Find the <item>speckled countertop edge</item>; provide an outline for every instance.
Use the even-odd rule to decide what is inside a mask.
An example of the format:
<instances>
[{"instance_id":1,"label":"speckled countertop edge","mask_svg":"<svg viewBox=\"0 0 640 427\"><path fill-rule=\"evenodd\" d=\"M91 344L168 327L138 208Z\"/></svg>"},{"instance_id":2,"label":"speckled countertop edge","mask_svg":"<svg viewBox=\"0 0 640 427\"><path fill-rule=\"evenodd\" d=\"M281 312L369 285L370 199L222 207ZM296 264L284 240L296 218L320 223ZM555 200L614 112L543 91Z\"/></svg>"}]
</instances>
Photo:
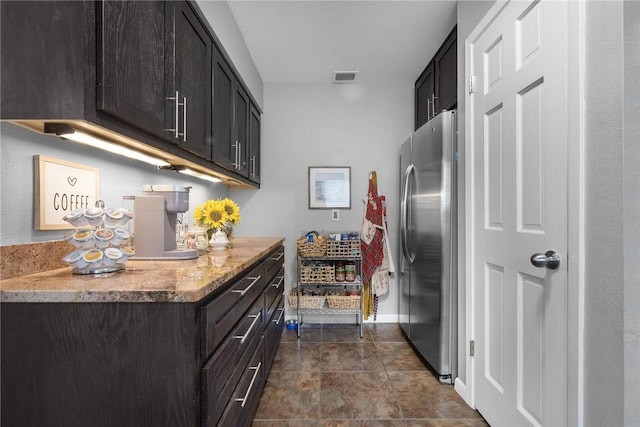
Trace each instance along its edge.
<instances>
[{"instance_id":1,"label":"speckled countertop edge","mask_svg":"<svg viewBox=\"0 0 640 427\"><path fill-rule=\"evenodd\" d=\"M233 248L218 252L211 252L192 260L159 260L146 261L128 260L125 272L94 276L73 274L70 267L0 281L0 303L82 302L197 302L228 282L282 244L285 239L273 237L236 237L233 241Z\"/></svg>"}]
</instances>

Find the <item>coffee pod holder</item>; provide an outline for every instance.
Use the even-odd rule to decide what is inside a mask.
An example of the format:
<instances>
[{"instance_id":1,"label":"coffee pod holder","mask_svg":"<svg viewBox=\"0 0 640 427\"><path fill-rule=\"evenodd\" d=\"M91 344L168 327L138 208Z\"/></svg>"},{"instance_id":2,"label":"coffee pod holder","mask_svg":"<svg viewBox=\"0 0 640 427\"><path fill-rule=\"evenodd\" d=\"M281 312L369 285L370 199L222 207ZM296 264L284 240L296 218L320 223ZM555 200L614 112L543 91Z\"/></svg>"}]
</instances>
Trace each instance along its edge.
<instances>
[{"instance_id":1,"label":"coffee pod holder","mask_svg":"<svg viewBox=\"0 0 640 427\"><path fill-rule=\"evenodd\" d=\"M122 227L134 216L132 212L124 208L104 208L103 200L98 200L94 208L90 208L83 211L74 211L62 218L76 227L65 236L65 240L69 241L76 249L61 259L73 267L72 274L87 275L96 275L121 272L125 270L125 264L128 258L135 255L134 250L128 246L131 235Z\"/></svg>"}]
</instances>

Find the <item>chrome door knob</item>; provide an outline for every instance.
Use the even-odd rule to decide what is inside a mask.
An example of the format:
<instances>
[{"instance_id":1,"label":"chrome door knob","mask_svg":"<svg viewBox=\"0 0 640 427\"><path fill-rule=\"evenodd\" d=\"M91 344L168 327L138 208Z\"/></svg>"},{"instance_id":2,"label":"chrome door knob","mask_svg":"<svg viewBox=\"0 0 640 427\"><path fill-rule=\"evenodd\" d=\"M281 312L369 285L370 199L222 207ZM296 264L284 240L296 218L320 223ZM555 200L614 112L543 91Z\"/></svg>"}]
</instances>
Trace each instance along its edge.
<instances>
[{"instance_id":1,"label":"chrome door knob","mask_svg":"<svg viewBox=\"0 0 640 427\"><path fill-rule=\"evenodd\" d=\"M557 269L560 264L560 257L555 251L549 250L545 254L537 253L533 254L530 259L532 265L536 267L543 268L547 268L553 270Z\"/></svg>"}]
</instances>

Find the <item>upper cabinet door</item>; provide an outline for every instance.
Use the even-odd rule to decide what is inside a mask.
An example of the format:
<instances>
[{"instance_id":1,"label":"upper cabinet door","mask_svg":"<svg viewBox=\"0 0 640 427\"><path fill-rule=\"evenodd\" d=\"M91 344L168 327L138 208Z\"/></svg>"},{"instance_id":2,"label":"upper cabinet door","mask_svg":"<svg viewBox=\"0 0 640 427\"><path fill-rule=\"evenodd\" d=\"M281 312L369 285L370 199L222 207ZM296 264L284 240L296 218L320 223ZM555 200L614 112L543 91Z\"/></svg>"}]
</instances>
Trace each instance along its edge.
<instances>
[{"instance_id":1,"label":"upper cabinet door","mask_svg":"<svg viewBox=\"0 0 640 427\"><path fill-rule=\"evenodd\" d=\"M248 178L253 182L260 184L260 171L261 167L260 163L261 127L261 120L259 111L251 104L249 122L249 143L248 158L249 162L248 169L249 174Z\"/></svg>"},{"instance_id":2,"label":"upper cabinet door","mask_svg":"<svg viewBox=\"0 0 640 427\"><path fill-rule=\"evenodd\" d=\"M237 153L235 164L235 168L238 173L246 177L248 176L248 161L249 141L248 137L249 125L249 99L245 91L236 83L234 91L234 146Z\"/></svg>"},{"instance_id":3,"label":"upper cabinet door","mask_svg":"<svg viewBox=\"0 0 640 427\"><path fill-rule=\"evenodd\" d=\"M210 101L211 85L211 51L212 43L203 26L186 2L167 2L168 5L174 4L175 9L175 90L179 96L173 107L178 107L178 126L179 130L177 141L183 148L205 159L211 159L211 105Z\"/></svg>"},{"instance_id":4,"label":"upper cabinet door","mask_svg":"<svg viewBox=\"0 0 640 427\"><path fill-rule=\"evenodd\" d=\"M416 82L415 87L415 129L417 129L433 117L433 110L432 105L434 101L435 93L435 87L434 64L432 60L422 73Z\"/></svg>"},{"instance_id":5,"label":"upper cabinet door","mask_svg":"<svg viewBox=\"0 0 640 427\"><path fill-rule=\"evenodd\" d=\"M212 58L213 88L213 109L212 113L213 151L213 161L223 167L230 170L235 170L234 164L236 160L236 149L232 144L232 134L233 114L232 105L234 94L234 78L221 53L214 47Z\"/></svg>"},{"instance_id":6,"label":"upper cabinet door","mask_svg":"<svg viewBox=\"0 0 640 427\"><path fill-rule=\"evenodd\" d=\"M436 114L444 110L449 110L453 108L457 105L457 29L455 26L436 54L434 59L435 71L435 89L436 93L435 110Z\"/></svg>"},{"instance_id":7,"label":"upper cabinet door","mask_svg":"<svg viewBox=\"0 0 640 427\"><path fill-rule=\"evenodd\" d=\"M165 35L167 34L167 24L165 2L159 1L105 1L97 3L98 30L97 39L97 109L164 139L171 139L171 134L165 131L166 96L165 88L172 79L165 66L172 58Z\"/></svg>"}]
</instances>

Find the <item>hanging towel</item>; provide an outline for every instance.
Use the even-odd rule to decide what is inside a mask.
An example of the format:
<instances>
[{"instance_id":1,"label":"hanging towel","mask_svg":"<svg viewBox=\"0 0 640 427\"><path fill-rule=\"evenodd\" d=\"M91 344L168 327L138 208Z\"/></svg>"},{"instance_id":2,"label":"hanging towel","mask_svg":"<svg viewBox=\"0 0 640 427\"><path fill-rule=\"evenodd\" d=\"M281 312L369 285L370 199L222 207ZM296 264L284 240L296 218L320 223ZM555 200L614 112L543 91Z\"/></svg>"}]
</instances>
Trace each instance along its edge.
<instances>
[{"instance_id":1,"label":"hanging towel","mask_svg":"<svg viewBox=\"0 0 640 427\"><path fill-rule=\"evenodd\" d=\"M363 230L361 234L362 272L362 278L364 282L370 283L374 272L383 262L384 254L384 240L382 206L377 190L377 176L375 171L372 171L369 176L368 194L366 198L365 217L363 221Z\"/></svg>"}]
</instances>

